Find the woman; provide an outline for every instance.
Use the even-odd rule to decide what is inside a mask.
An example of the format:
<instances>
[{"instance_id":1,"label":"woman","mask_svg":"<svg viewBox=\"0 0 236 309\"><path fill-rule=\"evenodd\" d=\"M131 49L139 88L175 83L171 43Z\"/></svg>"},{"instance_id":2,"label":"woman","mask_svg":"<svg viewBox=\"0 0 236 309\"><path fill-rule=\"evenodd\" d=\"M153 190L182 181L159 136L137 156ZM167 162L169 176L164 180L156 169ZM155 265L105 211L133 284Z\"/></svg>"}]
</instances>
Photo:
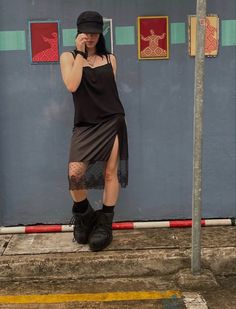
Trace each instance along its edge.
<instances>
[{"instance_id":1,"label":"woman","mask_svg":"<svg viewBox=\"0 0 236 309\"><path fill-rule=\"evenodd\" d=\"M74 202L72 210L74 221L74 239L81 244L89 243L90 250L95 251L102 250L112 242L112 223L120 186L125 187L128 181L128 154L127 131L124 117L125 113L119 98L115 82L116 64L116 58L106 50L103 34L103 18L98 12L86 11L79 15L77 22L77 28L78 32L75 40L76 48L73 52L63 52L60 58L62 77L67 89L72 92L75 110L74 117L74 126L70 150L68 174L70 192ZM103 206L101 210L94 211L87 198L87 189L103 189Z\"/></svg>"}]
</instances>

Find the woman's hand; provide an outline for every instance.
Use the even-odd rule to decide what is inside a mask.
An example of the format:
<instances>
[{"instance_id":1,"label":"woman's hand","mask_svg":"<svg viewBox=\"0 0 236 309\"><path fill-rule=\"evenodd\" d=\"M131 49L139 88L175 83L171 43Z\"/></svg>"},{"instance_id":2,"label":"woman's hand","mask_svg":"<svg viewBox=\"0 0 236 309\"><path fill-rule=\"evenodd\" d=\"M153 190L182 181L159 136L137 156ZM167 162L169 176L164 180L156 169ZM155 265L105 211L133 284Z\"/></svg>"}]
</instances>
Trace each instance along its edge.
<instances>
[{"instance_id":1,"label":"woman's hand","mask_svg":"<svg viewBox=\"0 0 236 309\"><path fill-rule=\"evenodd\" d=\"M75 41L75 43L77 50L79 50L83 52L85 52L85 43L87 42L88 38L86 34L82 33L78 35Z\"/></svg>"}]
</instances>

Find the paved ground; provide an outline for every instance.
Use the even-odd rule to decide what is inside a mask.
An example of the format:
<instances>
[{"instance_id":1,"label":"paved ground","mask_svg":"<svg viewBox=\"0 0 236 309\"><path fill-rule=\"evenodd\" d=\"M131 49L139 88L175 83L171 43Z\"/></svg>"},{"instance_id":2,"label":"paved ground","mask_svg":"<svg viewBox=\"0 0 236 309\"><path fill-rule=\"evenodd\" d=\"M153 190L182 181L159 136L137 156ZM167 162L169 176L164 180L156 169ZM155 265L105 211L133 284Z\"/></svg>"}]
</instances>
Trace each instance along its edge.
<instances>
[{"instance_id":1,"label":"paved ground","mask_svg":"<svg viewBox=\"0 0 236 309\"><path fill-rule=\"evenodd\" d=\"M48 301L55 301L56 295L58 303L36 304L0 304L0 308L22 309L73 308L85 308L89 309L98 308L141 308L181 309L185 308L194 309L232 309L236 308L236 276L217 277L217 281L221 283L217 288L204 290L204 288L196 291L180 291L179 287L173 282L171 277L166 276L163 278L142 278L130 279L126 278L122 279L86 280L78 283L76 280L70 280L66 282L53 281L43 282L16 282L2 286L1 291L1 296L14 295L32 295L30 301L34 302L39 295L46 295L49 297ZM123 296L125 300L130 296L128 291L134 291L139 292L133 297L146 297L146 300L130 300L103 302L88 302L69 302L71 294L77 294L91 293L90 298L93 298L94 292L105 293L112 299L117 298L116 292L124 292ZM155 299L148 299L148 295L143 295L145 290L145 294L149 291L156 292ZM60 298L61 294L65 294L69 297L65 303ZM101 297L101 295L96 293L96 297Z\"/></svg>"},{"instance_id":2,"label":"paved ground","mask_svg":"<svg viewBox=\"0 0 236 309\"><path fill-rule=\"evenodd\" d=\"M7 308L22 309L28 308L32 309L37 308L43 309L50 308L133 308L163 308L168 309L175 308L179 309L190 308L185 305L193 302L192 297L202 306L203 302L198 293L184 294L178 289L173 289L174 283L167 278L141 278L131 279L125 278L121 280L112 279L106 280L96 280L84 281L79 284L75 280L62 283L53 281L41 283L36 282L23 284L16 283L8 287L2 288L2 298L0 295L0 301L8 302L12 301L16 304L1 304L0 308ZM17 304L19 294L22 301L36 303L34 304ZM44 302L49 302L45 304L35 304L38 302L40 303L42 295L44 296ZM8 296L6 295L14 295L13 299ZM21 295L25 295L23 299ZM201 307L204 309L208 307Z\"/></svg>"},{"instance_id":3,"label":"paved ground","mask_svg":"<svg viewBox=\"0 0 236 309\"><path fill-rule=\"evenodd\" d=\"M114 231L114 241L105 251L95 253L89 251L87 246L81 246L72 242L72 233L0 235L0 308L28 309L73 308L123 308L204 309L208 308L217 309L236 309L236 227L208 227L202 229L202 259L203 275L196 277L186 276L191 266L191 228L173 229L166 228L118 231ZM15 303L23 300L21 295L27 295L23 298L24 304ZM42 300L43 294L46 298ZM104 298L110 301L105 302Z\"/></svg>"},{"instance_id":4,"label":"paved ground","mask_svg":"<svg viewBox=\"0 0 236 309\"><path fill-rule=\"evenodd\" d=\"M201 294L205 299L209 308L212 309L235 309L236 307L236 276L219 276L216 278L219 285L219 287L214 289L207 290L203 291L202 289Z\"/></svg>"}]
</instances>

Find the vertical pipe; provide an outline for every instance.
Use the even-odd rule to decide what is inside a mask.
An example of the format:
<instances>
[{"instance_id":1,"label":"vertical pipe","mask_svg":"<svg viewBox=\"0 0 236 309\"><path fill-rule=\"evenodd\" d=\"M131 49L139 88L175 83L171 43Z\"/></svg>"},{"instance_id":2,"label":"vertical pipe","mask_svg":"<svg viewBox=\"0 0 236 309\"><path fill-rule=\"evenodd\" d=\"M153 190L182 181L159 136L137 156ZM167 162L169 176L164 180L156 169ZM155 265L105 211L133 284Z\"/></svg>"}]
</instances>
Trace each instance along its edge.
<instances>
[{"instance_id":1,"label":"vertical pipe","mask_svg":"<svg viewBox=\"0 0 236 309\"><path fill-rule=\"evenodd\" d=\"M203 105L204 83L204 71L205 49L205 29L206 7L206 0L197 0L197 20L196 43L195 70L194 95L194 132L193 155L193 177L192 200L192 218L193 222L192 227L192 248L191 269L193 274L199 274L201 271L201 212L202 190L202 123Z\"/></svg>"}]
</instances>

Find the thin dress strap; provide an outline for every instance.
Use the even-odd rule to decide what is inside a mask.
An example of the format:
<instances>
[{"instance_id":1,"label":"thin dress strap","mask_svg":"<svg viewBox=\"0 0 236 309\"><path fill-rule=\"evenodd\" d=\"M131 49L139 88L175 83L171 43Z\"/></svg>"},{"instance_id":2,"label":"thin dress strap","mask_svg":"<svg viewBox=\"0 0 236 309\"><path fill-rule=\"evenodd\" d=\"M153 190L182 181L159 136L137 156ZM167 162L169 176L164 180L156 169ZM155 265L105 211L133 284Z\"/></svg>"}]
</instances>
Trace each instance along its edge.
<instances>
[{"instance_id":1,"label":"thin dress strap","mask_svg":"<svg viewBox=\"0 0 236 309\"><path fill-rule=\"evenodd\" d=\"M106 54L105 57L106 55L107 63L111 64L110 54Z\"/></svg>"},{"instance_id":2,"label":"thin dress strap","mask_svg":"<svg viewBox=\"0 0 236 309\"><path fill-rule=\"evenodd\" d=\"M72 54L75 60L76 55L74 50L69 53L73 53Z\"/></svg>"}]
</instances>

